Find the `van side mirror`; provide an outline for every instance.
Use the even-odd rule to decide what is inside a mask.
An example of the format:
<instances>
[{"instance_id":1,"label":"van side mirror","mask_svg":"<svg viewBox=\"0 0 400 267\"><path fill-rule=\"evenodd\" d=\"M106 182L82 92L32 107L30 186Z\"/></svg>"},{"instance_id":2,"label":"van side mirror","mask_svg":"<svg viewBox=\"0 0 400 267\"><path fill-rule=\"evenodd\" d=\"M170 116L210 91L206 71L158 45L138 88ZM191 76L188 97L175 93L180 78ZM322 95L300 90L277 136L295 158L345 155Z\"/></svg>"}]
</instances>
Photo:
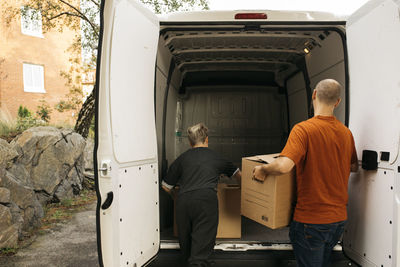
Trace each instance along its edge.
<instances>
[{"instance_id":1,"label":"van side mirror","mask_svg":"<svg viewBox=\"0 0 400 267\"><path fill-rule=\"evenodd\" d=\"M368 150L363 150L362 157L362 168L365 170L377 170L378 166L378 160L377 162L378 156L378 155L376 151Z\"/></svg>"}]
</instances>

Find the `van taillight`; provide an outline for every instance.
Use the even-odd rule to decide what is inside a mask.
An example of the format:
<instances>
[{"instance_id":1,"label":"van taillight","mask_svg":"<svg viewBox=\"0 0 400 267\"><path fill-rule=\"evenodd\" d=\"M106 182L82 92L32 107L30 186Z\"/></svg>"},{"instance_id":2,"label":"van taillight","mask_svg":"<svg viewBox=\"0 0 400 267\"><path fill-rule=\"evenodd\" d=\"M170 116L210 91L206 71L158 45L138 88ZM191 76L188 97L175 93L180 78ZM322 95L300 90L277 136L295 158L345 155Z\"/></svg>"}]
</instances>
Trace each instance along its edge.
<instances>
[{"instance_id":1,"label":"van taillight","mask_svg":"<svg viewBox=\"0 0 400 267\"><path fill-rule=\"evenodd\" d=\"M237 13L239 14L235 14L235 19L267 19L267 14L265 13Z\"/></svg>"}]
</instances>

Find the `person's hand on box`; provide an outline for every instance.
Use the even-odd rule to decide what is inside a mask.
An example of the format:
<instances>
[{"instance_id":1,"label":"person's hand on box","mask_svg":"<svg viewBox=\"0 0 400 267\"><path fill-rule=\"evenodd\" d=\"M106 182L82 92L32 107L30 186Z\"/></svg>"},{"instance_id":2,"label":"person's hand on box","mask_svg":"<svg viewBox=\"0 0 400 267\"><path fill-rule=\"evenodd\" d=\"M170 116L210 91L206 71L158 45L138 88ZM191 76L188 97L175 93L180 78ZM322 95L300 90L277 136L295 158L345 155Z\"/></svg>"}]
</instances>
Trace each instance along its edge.
<instances>
[{"instance_id":1,"label":"person's hand on box","mask_svg":"<svg viewBox=\"0 0 400 267\"><path fill-rule=\"evenodd\" d=\"M263 167L265 165L258 165L260 166L256 166L253 170L253 179L258 181L260 182L264 182L268 174L267 173Z\"/></svg>"},{"instance_id":2,"label":"person's hand on box","mask_svg":"<svg viewBox=\"0 0 400 267\"><path fill-rule=\"evenodd\" d=\"M287 173L291 171L295 166L295 165L294 161L287 157L279 157L271 163L257 166L253 169L253 179L262 182L264 182L267 176L270 175L279 175Z\"/></svg>"}]
</instances>

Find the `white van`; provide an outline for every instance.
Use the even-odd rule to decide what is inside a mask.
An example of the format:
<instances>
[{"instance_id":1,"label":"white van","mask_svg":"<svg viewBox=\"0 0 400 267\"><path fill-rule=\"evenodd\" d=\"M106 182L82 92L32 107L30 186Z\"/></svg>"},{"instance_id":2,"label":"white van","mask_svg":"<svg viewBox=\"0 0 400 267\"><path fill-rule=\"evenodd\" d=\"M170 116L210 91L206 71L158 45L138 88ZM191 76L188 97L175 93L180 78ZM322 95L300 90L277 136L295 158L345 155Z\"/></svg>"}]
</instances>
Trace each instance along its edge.
<instances>
[{"instance_id":1,"label":"white van","mask_svg":"<svg viewBox=\"0 0 400 267\"><path fill-rule=\"evenodd\" d=\"M177 156L188 148L185 129L194 123L203 122L210 128L210 147L239 165L243 156L280 152L293 125L309 117L310 97L315 84L323 78L337 79L344 87L342 102L335 115L353 131L359 158L377 155L371 162L379 164L372 170L361 170L350 178L348 223L343 238L343 251L355 262L363 266L400 266L400 164L399 149L400 127L400 0L371 0L346 20L327 13L274 11L206 12L179 13L160 19L135 0L105 0L102 6L102 24L99 54L96 113L96 176L98 196L97 220L100 266L144 266L161 250L175 249L179 246L172 232L173 203L160 189L160 181L168 166ZM240 240L217 240L216 250L241 252L291 250L287 235L288 229L270 230L244 218L242 224L243 234ZM370 167L365 159L364 168Z\"/></svg>"}]
</instances>

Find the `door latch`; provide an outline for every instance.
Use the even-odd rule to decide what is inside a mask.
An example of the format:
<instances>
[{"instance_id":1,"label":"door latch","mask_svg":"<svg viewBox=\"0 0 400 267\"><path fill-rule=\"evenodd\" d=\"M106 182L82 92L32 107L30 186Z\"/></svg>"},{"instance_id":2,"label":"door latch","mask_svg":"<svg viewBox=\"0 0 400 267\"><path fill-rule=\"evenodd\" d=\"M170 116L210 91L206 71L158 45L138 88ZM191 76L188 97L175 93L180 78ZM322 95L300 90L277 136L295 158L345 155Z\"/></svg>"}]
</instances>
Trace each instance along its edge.
<instances>
[{"instance_id":1,"label":"door latch","mask_svg":"<svg viewBox=\"0 0 400 267\"><path fill-rule=\"evenodd\" d=\"M99 171L101 176L106 177L104 176L108 176L108 173L111 172L111 164L110 160L104 160L106 161L102 161L101 164L100 168L97 170Z\"/></svg>"}]
</instances>

